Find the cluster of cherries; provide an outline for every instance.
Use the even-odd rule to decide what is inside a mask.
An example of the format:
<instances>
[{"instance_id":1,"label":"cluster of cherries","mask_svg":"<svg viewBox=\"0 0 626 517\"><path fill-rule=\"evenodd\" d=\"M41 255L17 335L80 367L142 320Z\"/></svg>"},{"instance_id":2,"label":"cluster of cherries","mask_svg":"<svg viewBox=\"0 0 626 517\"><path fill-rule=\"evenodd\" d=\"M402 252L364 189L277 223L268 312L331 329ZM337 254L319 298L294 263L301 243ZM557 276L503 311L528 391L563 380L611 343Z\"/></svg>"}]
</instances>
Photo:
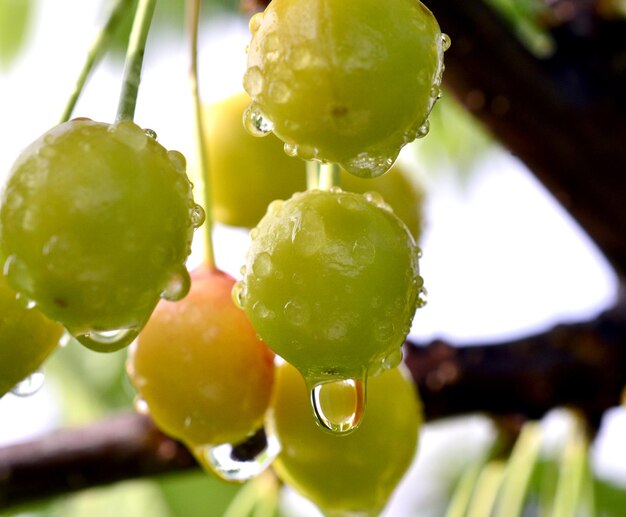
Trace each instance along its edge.
<instances>
[{"instance_id":1,"label":"cluster of cherries","mask_svg":"<svg viewBox=\"0 0 626 517\"><path fill-rule=\"evenodd\" d=\"M154 133L126 120L108 124L78 118L53 128L28 147L14 164L0 202L0 332L0 397L35 370L56 345L64 329L84 345L98 351L116 351L132 342L127 369L138 394L138 408L148 412L164 432L184 442L204 466L228 480L248 480L272 462L278 476L317 504L328 515L377 515L407 468L416 447L420 417L419 400L401 365L401 347L424 293L418 266L419 196L397 165L387 174L403 145L428 133L428 116L440 93L444 51L450 43L429 11L417 0L274 0L264 12L254 16L243 92L208 111L213 207L210 216L226 224L251 227L251 243L239 282L207 261L189 274L185 266L194 230L202 224L205 212L194 201L183 155L160 146ZM342 187L306 188L303 162L293 157L341 166Z\"/></svg>"}]
</instances>

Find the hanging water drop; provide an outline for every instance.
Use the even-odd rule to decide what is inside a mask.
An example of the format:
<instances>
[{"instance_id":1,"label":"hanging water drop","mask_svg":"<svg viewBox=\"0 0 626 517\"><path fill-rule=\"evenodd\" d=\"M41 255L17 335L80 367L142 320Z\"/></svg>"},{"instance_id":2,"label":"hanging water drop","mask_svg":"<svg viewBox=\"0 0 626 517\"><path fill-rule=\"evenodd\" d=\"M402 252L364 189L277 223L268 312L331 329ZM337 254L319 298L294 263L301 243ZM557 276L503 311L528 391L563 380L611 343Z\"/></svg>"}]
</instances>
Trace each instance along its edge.
<instances>
[{"instance_id":1,"label":"hanging water drop","mask_svg":"<svg viewBox=\"0 0 626 517\"><path fill-rule=\"evenodd\" d=\"M191 280L188 271L183 267L182 269L171 276L162 292L160 293L160 297L166 300L174 302L179 300L185 297L189 291L191 286Z\"/></svg>"},{"instance_id":2,"label":"hanging water drop","mask_svg":"<svg viewBox=\"0 0 626 517\"><path fill-rule=\"evenodd\" d=\"M334 433L342 434L350 432L357 428L361 421L365 409L366 397L366 382L358 379L340 379L337 380L319 383L311 390L311 402L317 422L324 428Z\"/></svg>"},{"instance_id":3,"label":"hanging water drop","mask_svg":"<svg viewBox=\"0 0 626 517\"><path fill-rule=\"evenodd\" d=\"M134 328L123 328L125 329L108 330L104 331L96 330L92 330L86 333L74 336L80 343L87 348L97 352L107 353L114 352L123 348L130 344L138 335L140 329Z\"/></svg>"},{"instance_id":4,"label":"hanging water drop","mask_svg":"<svg viewBox=\"0 0 626 517\"><path fill-rule=\"evenodd\" d=\"M430 130L430 121L426 119L423 124L418 127L416 133L415 137L419 139L419 138L423 138L428 135L428 134Z\"/></svg>"},{"instance_id":5,"label":"hanging water drop","mask_svg":"<svg viewBox=\"0 0 626 517\"><path fill-rule=\"evenodd\" d=\"M447 34L443 33L441 35L441 40L442 48L444 52L448 50L450 48L451 44L451 39Z\"/></svg>"},{"instance_id":6,"label":"hanging water drop","mask_svg":"<svg viewBox=\"0 0 626 517\"><path fill-rule=\"evenodd\" d=\"M177 172L182 173L186 172L187 163L186 165L186 159L184 155L178 151L174 150L169 150L167 154L169 160L172 165Z\"/></svg>"},{"instance_id":7,"label":"hanging water drop","mask_svg":"<svg viewBox=\"0 0 626 517\"><path fill-rule=\"evenodd\" d=\"M280 451L280 446L276 438L271 434L266 433L265 429L261 428L239 444L225 444L214 446L203 445L199 446L194 446L192 450L198 461L203 467L227 481L243 482L253 478L263 472L272 462Z\"/></svg>"},{"instance_id":8,"label":"hanging water drop","mask_svg":"<svg viewBox=\"0 0 626 517\"><path fill-rule=\"evenodd\" d=\"M424 307L427 303L427 293L428 295L426 288L422 286L419 290L417 297L417 300L416 305L418 309Z\"/></svg>"},{"instance_id":9,"label":"hanging water drop","mask_svg":"<svg viewBox=\"0 0 626 517\"><path fill-rule=\"evenodd\" d=\"M292 157L296 157L298 153L298 147L296 144L290 143L285 143L284 146L284 151L288 156Z\"/></svg>"},{"instance_id":10,"label":"hanging water drop","mask_svg":"<svg viewBox=\"0 0 626 517\"><path fill-rule=\"evenodd\" d=\"M244 294L244 283L241 281L237 281L234 285L231 292L232 298L236 306L242 309L244 308L245 301Z\"/></svg>"},{"instance_id":11,"label":"hanging water drop","mask_svg":"<svg viewBox=\"0 0 626 517\"><path fill-rule=\"evenodd\" d=\"M273 123L268 119L258 110L254 104L251 104L244 113L244 126L251 135L258 137L262 137L268 135L273 129Z\"/></svg>"},{"instance_id":12,"label":"hanging water drop","mask_svg":"<svg viewBox=\"0 0 626 517\"><path fill-rule=\"evenodd\" d=\"M149 138L156 141L158 139L158 135L157 134L154 130L147 128L144 131L145 135Z\"/></svg>"},{"instance_id":13,"label":"hanging water drop","mask_svg":"<svg viewBox=\"0 0 626 517\"><path fill-rule=\"evenodd\" d=\"M192 226L197 229L203 224L206 218L206 214L201 205L195 204L191 210L190 214L191 218Z\"/></svg>"},{"instance_id":14,"label":"hanging water drop","mask_svg":"<svg viewBox=\"0 0 626 517\"><path fill-rule=\"evenodd\" d=\"M39 370L32 373L18 383L12 388L11 393L20 397L26 397L31 396L38 392L43 386L45 379L43 371Z\"/></svg>"}]
</instances>

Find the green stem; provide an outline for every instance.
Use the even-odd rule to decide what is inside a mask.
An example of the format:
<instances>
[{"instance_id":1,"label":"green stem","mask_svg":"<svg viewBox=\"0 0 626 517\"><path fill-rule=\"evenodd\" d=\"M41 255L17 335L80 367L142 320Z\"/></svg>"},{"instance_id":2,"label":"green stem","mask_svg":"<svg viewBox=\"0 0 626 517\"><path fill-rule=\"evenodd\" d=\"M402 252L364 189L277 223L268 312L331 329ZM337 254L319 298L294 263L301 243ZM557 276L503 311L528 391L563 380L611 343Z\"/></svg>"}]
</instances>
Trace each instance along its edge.
<instances>
[{"instance_id":1,"label":"green stem","mask_svg":"<svg viewBox=\"0 0 626 517\"><path fill-rule=\"evenodd\" d=\"M125 65L122 88L120 94L116 120L133 120L141 76L142 67L145 48L154 10L156 4L156 0L139 0L131 32L125 61Z\"/></svg>"},{"instance_id":2,"label":"green stem","mask_svg":"<svg viewBox=\"0 0 626 517\"><path fill-rule=\"evenodd\" d=\"M318 187L322 190L328 190L335 186L340 186L340 169L338 165L333 163L325 163L319 165L319 183Z\"/></svg>"},{"instance_id":3,"label":"green stem","mask_svg":"<svg viewBox=\"0 0 626 517\"><path fill-rule=\"evenodd\" d=\"M68 100L61 116L60 123L68 121L72 115L76 104L84 88L86 82L91 72L95 66L101 59L109 47L111 41L119 25L126 15L128 10L132 4L132 0L117 0L105 24L97 34L89 50L84 64L71 95Z\"/></svg>"},{"instance_id":4,"label":"green stem","mask_svg":"<svg viewBox=\"0 0 626 517\"><path fill-rule=\"evenodd\" d=\"M208 266L215 270L215 262L213 240L212 193L207 141L205 134L204 114L202 107L199 91L197 53L198 55L198 34L200 14L200 0L189 0L187 5L188 9L188 25L190 36L190 64L189 75L194 111L197 160L206 216L204 225L205 233L205 260Z\"/></svg>"},{"instance_id":5,"label":"green stem","mask_svg":"<svg viewBox=\"0 0 626 517\"><path fill-rule=\"evenodd\" d=\"M306 161L306 182L308 190L314 190L319 188L319 162L311 161Z\"/></svg>"}]
</instances>

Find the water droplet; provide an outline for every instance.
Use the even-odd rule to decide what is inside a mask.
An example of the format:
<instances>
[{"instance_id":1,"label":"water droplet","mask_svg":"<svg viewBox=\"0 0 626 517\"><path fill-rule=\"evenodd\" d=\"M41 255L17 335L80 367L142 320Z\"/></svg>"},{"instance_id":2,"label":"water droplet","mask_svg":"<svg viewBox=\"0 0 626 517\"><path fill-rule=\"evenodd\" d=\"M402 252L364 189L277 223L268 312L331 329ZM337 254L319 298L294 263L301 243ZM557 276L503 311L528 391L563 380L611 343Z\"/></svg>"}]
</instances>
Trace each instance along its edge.
<instances>
[{"instance_id":1,"label":"water droplet","mask_svg":"<svg viewBox=\"0 0 626 517\"><path fill-rule=\"evenodd\" d=\"M252 16L249 22L249 30L252 35L253 35L257 32L261 25L263 21L264 17L264 13L260 12Z\"/></svg>"},{"instance_id":2,"label":"water droplet","mask_svg":"<svg viewBox=\"0 0 626 517\"><path fill-rule=\"evenodd\" d=\"M401 362L403 357L402 348L397 348L383 359L382 364L383 368L389 370L397 367Z\"/></svg>"},{"instance_id":3,"label":"water droplet","mask_svg":"<svg viewBox=\"0 0 626 517\"><path fill-rule=\"evenodd\" d=\"M428 294L426 288L422 286L419 290L418 293L417 297L416 306L418 309L424 307L427 303L427 296Z\"/></svg>"},{"instance_id":4,"label":"water droplet","mask_svg":"<svg viewBox=\"0 0 626 517\"><path fill-rule=\"evenodd\" d=\"M256 228L251 229L250 234L250 238L253 240L257 238L259 234L259 232L258 228L254 227ZM269 210L269 207L268 208Z\"/></svg>"},{"instance_id":5,"label":"water droplet","mask_svg":"<svg viewBox=\"0 0 626 517\"><path fill-rule=\"evenodd\" d=\"M243 86L247 93L253 98L261 94L263 90L264 83L264 79L263 74L260 68L255 66L252 66L246 70L243 79Z\"/></svg>"},{"instance_id":6,"label":"water droplet","mask_svg":"<svg viewBox=\"0 0 626 517\"><path fill-rule=\"evenodd\" d=\"M359 177L366 178L372 178L380 176L389 170L392 166L397 156L397 152L391 156L383 154L374 154L367 152L362 152L347 161L340 164L347 171Z\"/></svg>"},{"instance_id":7,"label":"water droplet","mask_svg":"<svg viewBox=\"0 0 626 517\"><path fill-rule=\"evenodd\" d=\"M287 320L291 323L297 326L301 326L307 324L310 320L310 310L307 304L300 302L296 300L291 300L285 304L284 309L284 314Z\"/></svg>"},{"instance_id":8,"label":"water droplet","mask_svg":"<svg viewBox=\"0 0 626 517\"><path fill-rule=\"evenodd\" d=\"M376 253L376 249L373 243L366 237L359 237L354 243L352 250L352 255L355 261L358 263L366 265L372 264L374 261Z\"/></svg>"},{"instance_id":9,"label":"water droplet","mask_svg":"<svg viewBox=\"0 0 626 517\"><path fill-rule=\"evenodd\" d=\"M416 131L415 138L423 138L428 135L428 134L430 130L430 122L431 121L427 120L425 122L418 127Z\"/></svg>"},{"instance_id":10,"label":"water droplet","mask_svg":"<svg viewBox=\"0 0 626 517\"><path fill-rule=\"evenodd\" d=\"M232 299L236 306L242 309L244 308L245 302L244 290L245 286L244 282L239 281L234 284L231 293Z\"/></svg>"},{"instance_id":11,"label":"water droplet","mask_svg":"<svg viewBox=\"0 0 626 517\"><path fill-rule=\"evenodd\" d=\"M149 407L146 401L140 397L136 397L134 400L133 405L136 412L142 415L149 415L150 413Z\"/></svg>"},{"instance_id":12,"label":"water droplet","mask_svg":"<svg viewBox=\"0 0 626 517\"><path fill-rule=\"evenodd\" d=\"M326 336L329 340L339 340L343 338L346 334L347 330L346 324L341 320L337 320L332 323L327 327L325 332Z\"/></svg>"},{"instance_id":13,"label":"water droplet","mask_svg":"<svg viewBox=\"0 0 626 517\"><path fill-rule=\"evenodd\" d=\"M291 95L291 89L286 83L278 81L274 81L269 85L268 92L270 99L279 104L286 103L289 99Z\"/></svg>"},{"instance_id":14,"label":"water droplet","mask_svg":"<svg viewBox=\"0 0 626 517\"><path fill-rule=\"evenodd\" d=\"M221 478L228 481L244 482L261 474L273 461L280 452L280 446L278 440L271 434L269 434L262 428L237 445L225 444L214 446L194 446L192 450L201 465Z\"/></svg>"},{"instance_id":15,"label":"water droplet","mask_svg":"<svg viewBox=\"0 0 626 517\"><path fill-rule=\"evenodd\" d=\"M268 135L273 129L273 123L262 114L254 104L251 104L244 113L244 126L251 135L258 137L262 137Z\"/></svg>"},{"instance_id":16,"label":"water droplet","mask_svg":"<svg viewBox=\"0 0 626 517\"><path fill-rule=\"evenodd\" d=\"M284 146L284 151L288 156L293 157L297 156L298 152L298 147L296 144L290 143L285 143Z\"/></svg>"},{"instance_id":17,"label":"water droplet","mask_svg":"<svg viewBox=\"0 0 626 517\"><path fill-rule=\"evenodd\" d=\"M267 212L272 215L279 215L281 212L284 204L284 200L274 200L268 205ZM257 232L258 234L258 229Z\"/></svg>"},{"instance_id":18,"label":"water droplet","mask_svg":"<svg viewBox=\"0 0 626 517\"><path fill-rule=\"evenodd\" d=\"M381 194L377 192L373 191L369 191L364 194L364 198L369 202L376 204L378 206L384 205L386 203L385 202Z\"/></svg>"},{"instance_id":19,"label":"water droplet","mask_svg":"<svg viewBox=\"0 0 626 517\"><path fill-rule=\"evenodd\" d=\"M256 276L261 278L266 277L271 274L273 265L271 257L268 253L264 252L257 255L252 265L252 273Z\"/></svg>"},{"instance_id":20,"label":"water droplet","mask_svg":"<svg viewBox=\"0 0 626 517\"><path fill-rule=\"evenodd\" d=\"M340 379L317 384L311 391L311 401L316 419L323 428L335 433L346 433L355 429L360 423L365 409L366 397L366 385L364 381L357 379Z\"/></svg>"},{"instance_id":21,"label":"water droplet","mask_svg":"<svg viewBox=\"0 0 626 517\"><path fill-rule=\"evenodd\" d=\"M145 135L149 138L156 141L158 139L158 135L157 134L154 130L147 128L144 131Z\"/></svg>"},{"instance_id":22,"label":"water droplet","mask_svg":"<svg viewBox=\"0 0 626 517\"><path fill-rule=\"evenodd\" d=\"M450 48L451 44L451 39L447 34L443 33L441 35L441 40L442 48L444 52L448 50Z\"/></svg>"},{"instance_id":23,"label":"water droplet","mask_svg":"<svg viewBox=\"0 0 626 517\"><path fill-rule=\"evenodd\" d=\"M123 120L112 124L109 128L109 130L115 139L137 151L143 150L147 144L148 138L145 132L137 125L130 121Z\"/></svg>"},{"instance_id":24,"label":"water droplet","mask_svg":"<svg viewBox=\"0 0 626 517\"><path fill-rule=\"evenodd\" d=\"M72 339L72 335L67 331L64 331L59 341L58 345L60 348L64 348L68 346Z\"/></svg>"},{"instance_id":25,"label":"water droplet","mask_svg":"<svg viewBox=\"0 0 626 517\"><path fill-rule=\"evenodd\" d=\"M374 332L375 339L380 342L386 343L394 334L395 328L393 322L385 320L381 320L377 325Z\"/></svg>"},{"instance_id":26,"label":"water droplet","mask_svg":"<svg viewBox=\"0 0 626 517\"><path fill-rule=\"evenodd\" d=\"M186 268L184 266L182 269L172 275L169 279L163 290L160 294L160 297L166 300L174 302L180 300L186 296L190 290L191 284L190 276Z\"/></svg>"},{"instance_id":27,"label":"water droplet","mask_svg":"<svg viewBox=\"0 0 626 517\"><path fill-rule=\"evenodd\" d=\"M166 153L170 162L176 171L180 173L185 173L187 165L186 163L186 159L184 155L178 151L174 150L171 150Z\"/></svg>"},{"instance_id":28,"label":"water droplet","mask_svg":"<svg viewBox=\"0 0 626 517\"><path fill-rule=\"evenodd\" d=\"M3 273L7 278L10 284L21 291L31 292L34 286L34 283L27 265L15 255L9 255L5 261L3 268ZM20 294L24 295L23 292Z\"/></svg>"},{"instance_id":29,"label":"water droplet","mask_svg":"<svg viewBox=\"0 0 626 517\"><path fill-rule=\"evenodd\" d=\"M268 308L261 302L257 301L252 308L253 312L261 319L273 319L275 316L275 312Z\"/></svg>"},{"instance_id":30,"label":"water droplet","mask_svg":"<svg viewBox=\"0 0 626 517\"><path fill-rule=\"evenodd\" d=\"M101 331L92 330L84 334L75 335L76 339L84 346L93 351L106 353L110 352L114 352L123 348L130 344L138 335L140 329L132 328Z\"/></svg>"},{"instance_id":31,"label":"water droplet","mask_svg":"<svg viewBox=\"0 0 626 517\"><path fill-rule=\"evenodd\" d=\"M19 382L12 388L11 393L20 397L26 397L31 396L38 392L44 386L45 376L43 371L39 370L32 373Z\"/></svg>"},{"instance_id":32,"label":"water droplet","mask_svg":"<svg viewBox=\"0 0 626 517\"><path fill-rule=\"evenodd\" d=\"M242 276L246 276L245 275L247 271L247 267L244 265L242 265L239 271Z\"/></svg>"},{"instance_id":33,"label":"water droplet","mask_svg":"<svg viewBox=\"0 0 626 517\"><path fill-rule=\"evenodd\" d=\"M192 226L197 229L205 222L206 216L204 209L199 205L195 204L193 208L191 209L190 214L191 218Z\"/></svg>"},{"instance_id":34,"label":"water droplet","mask_svg":"<svg viewBox=\"0 0 626 517\"><path fill-rule=\"evenodd\" d=\"M323 220L317 211L312 209L304 212L300 218L295 223L292 232L292 242L296 251L306 256L310 256L317 252L325 241L325 225Z\"/></svg>"},{"instance_id":35,"label":"water droplet","mask_svg":"<svg viewBox=\"0 0 626 517\"><path fill-rule=\"evenodd\" d=\"M440 99L442 95L441 89L439 85L435 84L431 86L430 94L431 98L436 99Z\"/></svg>"}]
</instances>

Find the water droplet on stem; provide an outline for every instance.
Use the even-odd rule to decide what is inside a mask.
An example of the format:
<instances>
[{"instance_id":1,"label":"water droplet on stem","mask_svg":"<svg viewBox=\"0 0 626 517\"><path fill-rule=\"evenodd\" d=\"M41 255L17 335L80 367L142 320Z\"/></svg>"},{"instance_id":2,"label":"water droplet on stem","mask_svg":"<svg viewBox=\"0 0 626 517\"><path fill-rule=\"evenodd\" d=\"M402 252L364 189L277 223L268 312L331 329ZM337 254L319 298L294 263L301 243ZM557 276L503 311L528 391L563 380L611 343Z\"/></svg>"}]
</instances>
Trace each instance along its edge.
<instances>
[{"instance_id":1,"label":"water droplet on stem","mask_svg":"<svg viewBox=\"0 0 626 517\"><path fill-rule=\"evenodd\" d=\"M27 397L35 394L44 386L45 376L43 371L39 370L32 373L18 383L12 388L11 393L20 397Z\"/></svg>"}]
</instances>

